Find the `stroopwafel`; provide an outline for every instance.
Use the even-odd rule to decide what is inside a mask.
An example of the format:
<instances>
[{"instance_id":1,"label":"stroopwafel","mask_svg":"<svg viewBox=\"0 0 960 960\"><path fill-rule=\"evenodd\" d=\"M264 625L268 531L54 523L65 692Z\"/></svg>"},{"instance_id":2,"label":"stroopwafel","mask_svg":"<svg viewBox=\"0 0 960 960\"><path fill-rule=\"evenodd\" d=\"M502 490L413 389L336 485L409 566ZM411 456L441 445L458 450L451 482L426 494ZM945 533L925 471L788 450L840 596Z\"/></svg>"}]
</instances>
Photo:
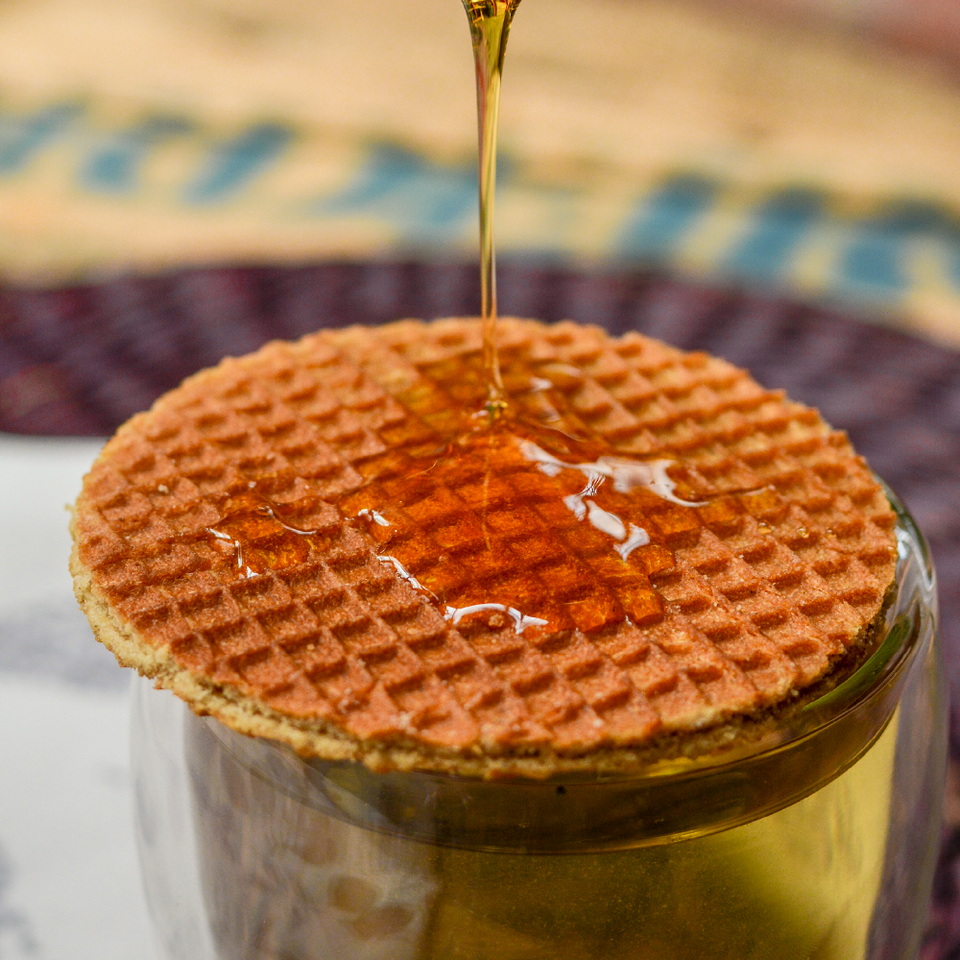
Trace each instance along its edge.
<instances>
[{"instance_id":1,"label":"stroopwafel","mask_svg":"<svg viewBox=\"0 0 960 960\"><path fill-rule=\"evenodd\" d=\"M321 332L294 343L276 343L192 377L118 430L88 475L74 511L72 569L77 595L98 636L120 659L238 730L287 742L304 756L361 760L375 769L434 769L466 774L543 776L555 771L635 768L664 737L694 737L725 722L778 709L826 677L836 662L868 636L895 573L894 513L865 463L815 412L766 389L724 361L630 334L617 341L596 328L501 320L501 360L514 415L498 420L482 415L481 332L476 321L455 319Z\"/></svg>"}]
</instances>

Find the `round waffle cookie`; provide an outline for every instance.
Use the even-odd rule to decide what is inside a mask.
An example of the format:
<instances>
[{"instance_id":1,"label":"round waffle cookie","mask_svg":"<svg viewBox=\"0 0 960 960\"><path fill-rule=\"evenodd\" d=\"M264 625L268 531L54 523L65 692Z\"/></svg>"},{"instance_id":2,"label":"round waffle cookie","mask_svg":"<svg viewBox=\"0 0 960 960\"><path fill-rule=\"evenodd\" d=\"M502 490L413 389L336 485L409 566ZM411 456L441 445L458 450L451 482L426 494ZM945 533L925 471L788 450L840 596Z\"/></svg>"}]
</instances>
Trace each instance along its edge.
<instances>
[{"instance_id":1,"label":"round waffle cookie","mask_svg":"<svg viewBox=\"0 0 960 960\"><path fill-rule=\"evenodd\" d=\"M72 570L77 596L98 637L118 658L239 731L287 742L303 756L360 760L375 769L425 769L480 776L637 768L668 743L688 745L749 718L770 717L837 672L834 666L869 637L895 575L894 512L862 458L812 410L785 399L718 358L678 350L634 333L615 340L597 328L502 319L498 341L511 416L485 414L480 323L470 319L319 332L294 343L278 342L195 375L118 430L86 478L74 511Z\"/></svg>"}]
</instances>

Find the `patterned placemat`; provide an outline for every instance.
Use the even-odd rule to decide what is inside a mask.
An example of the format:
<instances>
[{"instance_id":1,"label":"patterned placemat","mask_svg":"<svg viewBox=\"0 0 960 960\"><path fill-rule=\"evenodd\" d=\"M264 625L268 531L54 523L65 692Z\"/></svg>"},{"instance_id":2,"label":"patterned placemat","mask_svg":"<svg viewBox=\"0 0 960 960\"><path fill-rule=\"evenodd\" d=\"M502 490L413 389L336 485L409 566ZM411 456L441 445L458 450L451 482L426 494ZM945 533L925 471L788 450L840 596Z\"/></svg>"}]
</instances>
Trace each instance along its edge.
<instances>
[{"instance_id":1,"label":"patterned placemat","mask_svg":"<svg viewBox=\"0 0 960 960\"><path fill-rule=\"evenodd\" d=\"M385 322L405 316L430 317L474 313L478 299L478 278L474 263L369 262L278 267L189 269L155 276L122 276L101 283L52 288L0 287L0 430L19 434L103 435L192 372L229 354L246 353L273 337L291 338L325 326ZM855 445L907 503L931 543L938 567L948 674L955 701L960 702L960 430L960 354L846 314L766 296L690 284L656 274L578 270L510 260L500 266L500 296L502 313L600 324L616 334L632 328L689 349L704 349L749 368L764 385L784 387L794 398L818 406L830 423L848 430ZM948 819L925 960L960 956L960 794L953 786L947 798ZM953 761L960 764L960 717L953 718Z\"/></svg>"}]
</instances>

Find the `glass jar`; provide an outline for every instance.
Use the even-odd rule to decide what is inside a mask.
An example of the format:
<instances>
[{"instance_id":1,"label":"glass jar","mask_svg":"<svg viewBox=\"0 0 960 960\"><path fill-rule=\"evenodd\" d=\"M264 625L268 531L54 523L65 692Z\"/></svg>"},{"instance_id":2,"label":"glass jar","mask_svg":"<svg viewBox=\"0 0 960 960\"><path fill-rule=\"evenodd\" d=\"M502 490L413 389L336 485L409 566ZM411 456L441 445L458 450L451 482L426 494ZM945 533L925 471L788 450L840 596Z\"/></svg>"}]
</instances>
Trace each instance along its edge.
<instances>
[{"instance_id":1,"label":"glass jar","mask_svg":"<svg viewBox=\"0 0 960 960\"><path fill-rule=\"evenodd\" d=\"M747 725L726 746L709 755L660 761L630 777L565 776L543 781L487 781L425 773L374 774L358 763L303 761L286 747L237 734L213 719L196 717L175 698L138 680L134 695L133 746L138 841L149 905L169 960L592 960L596 958L775 960L902 960L917 957L936 856L946 760L946 698L937 642L935 581L926 545L903 506L891 496L898 515L897 590L874 650L845 680L770 724Z\"/></svg>"}]
</instances>

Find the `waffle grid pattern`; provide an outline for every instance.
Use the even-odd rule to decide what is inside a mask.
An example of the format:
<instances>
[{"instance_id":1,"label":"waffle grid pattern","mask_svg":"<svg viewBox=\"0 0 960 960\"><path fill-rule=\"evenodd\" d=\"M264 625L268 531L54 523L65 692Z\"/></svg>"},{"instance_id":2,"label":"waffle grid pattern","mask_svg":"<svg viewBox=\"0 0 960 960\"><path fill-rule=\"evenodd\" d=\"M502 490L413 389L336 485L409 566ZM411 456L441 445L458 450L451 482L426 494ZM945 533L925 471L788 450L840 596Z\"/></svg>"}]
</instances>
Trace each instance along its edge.
<instances>
[{"instance_id":1,"label":"waffle grid pattern","mask_svg":"<svg viewBox=\"0 0 960 960\"><path fill-rule=\"evenodd\" d=\"M320 333L294 345L278 344L194 378L123 428L95 465L78 502L76 528L80 561L91 570L95 589L146 644L167 649L181 668L262 701L283 715L331 725L362 741L407 741L433 749L505 751L543 747L569 752L643 743L661 731L696 729L718 718L775 703L819 678L876 615L894 571L893 516L880 490L843 435L828 430L817 414L758 386L743 372L703 354L687 354L635 334L616 341L595 328L504 323L502 348L506 370L551 380L553 402L626 452L680 460L688 467L690 491L756 491L713 499L699 510L703 531L670 544L677 560L650 573L666 612L640 627L622 623L590 632L575 629L534 640L475 621L456 628L376 554L373 540L334 505L362 488L365 471L400 443L414 446L430 439L458 399L453 370L475 371L480 358L479 330L460 321L424 325L411 321L382 328ZM221 522L224 500L252 483L283 510L286 524L317 531L305 561L244 580L206 532ZM437 538L442 513L422 520L422 536Z\"/></svg>"}]
</instances>

